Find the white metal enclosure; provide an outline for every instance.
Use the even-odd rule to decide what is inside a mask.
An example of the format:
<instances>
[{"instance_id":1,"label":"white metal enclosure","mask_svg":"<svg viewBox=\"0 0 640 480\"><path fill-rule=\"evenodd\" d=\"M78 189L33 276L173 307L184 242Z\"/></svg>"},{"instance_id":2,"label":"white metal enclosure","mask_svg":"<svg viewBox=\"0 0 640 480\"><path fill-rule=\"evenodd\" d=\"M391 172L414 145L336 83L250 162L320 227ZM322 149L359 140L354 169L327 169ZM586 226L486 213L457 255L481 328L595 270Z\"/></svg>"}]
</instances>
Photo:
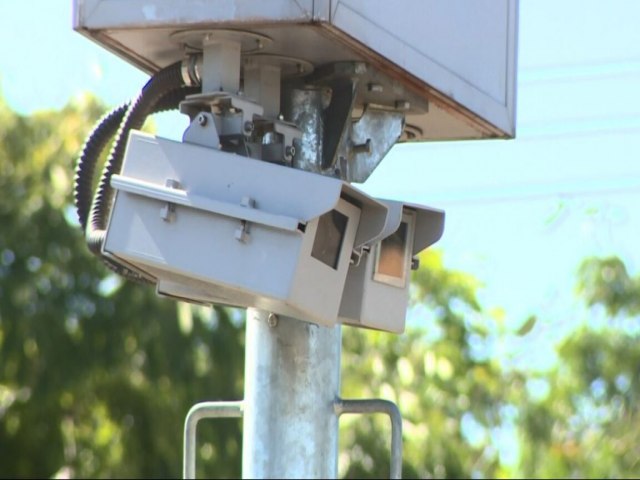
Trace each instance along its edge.
<instances>
[{"instance_id":1,"label":"white metal enclosure","mask_svg":"<svg viewBox=\"0 0 640 480\"><path fill-rule=\"evenodd\" d=\"M413 257L439 240L444 232L444 211L415 204L406 204L402 202L381 200L390 208L382 239L371 243L369 253L356 264L350 265L339 313L339 321L344 324L397 333L402 333L405 328L405 320L409 296L410 276ZM387 268L381 268L384 262Z\"/></svg>"},{"instance_id":2,"label":"white metal enclosure","mask_svg":"<svg viewBox=\"0 0 640 480\"><path fill-rule=\"evenodd\" d=\"M129 138L127 155L121 174L112 176L112 184L117 190L104 250L157 279L158 293L204 302L248 307L255 306L284 315L295 315L326 326L335 325L353 247L376 241L383 230L387 213L386 206L340 180L254 160L213 149L171 141L135 132ZM343 225L339 228L332 223L335 216L342 217Z\"/></svg>"},{"instance_id":3,"label":"white metal enclosure","mask_svg":"<svg viewBox=\"0 0 640 480\"><path fill-rule=\"evenodd\" d=\"M198 34L213 29L241 29L269 37L252 53L283 55L308 61L316 68L335 61L363 61L368 65L365 81L360 82L356 105L360 107L369 104L404 111L406 122L402 141L515 137L515 104L518 0L156 0L74 0L74 28L150 74L182 57L186 49L199 49Z\"/></svg>"}]
</instances>

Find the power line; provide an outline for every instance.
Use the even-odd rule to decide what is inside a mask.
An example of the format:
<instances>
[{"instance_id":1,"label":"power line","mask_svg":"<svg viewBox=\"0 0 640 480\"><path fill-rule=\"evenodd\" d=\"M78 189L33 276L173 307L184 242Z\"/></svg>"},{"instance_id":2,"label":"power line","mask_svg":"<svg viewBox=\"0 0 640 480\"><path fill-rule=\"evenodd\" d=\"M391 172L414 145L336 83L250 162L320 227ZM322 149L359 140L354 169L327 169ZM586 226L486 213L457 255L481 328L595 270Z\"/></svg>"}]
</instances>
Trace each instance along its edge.
<instances>
[{"instance_id":1,"label":"power line","mask_svg":"<svg viewBox=\"0 0 640 480\"><path fill-rule=\"evenodd\" d=\"M553 137L561 137L565 138L591 135L621 133L632 133L640 130L640 115L634 115L632 116L623 116L603 118L592 118L581 120L563 121L547 122L529 125L525 124L517 126L517 136L526 139L541 139Z\"/></svg>"},{"instance_id":2,"label":"power line","mask_svg":"<svg viewBox=\"0 0 640 480\"><path fill-rule=\"evenodd\" d=\"M615 76L640 75L640 59L633 58L631 59L575 65L567 65L532 67L519 69L518 74L518 80L519 86L541 83L553 83L580 80L590 80Z\"/></svg>"},{"instance_id":3,"label":"power line","mask_svg":"<svg viewBox=\"0 0 640 480\"><path fill-rule=\"evenodd\" d=\"M520 193L512 193L512 190L523 188L519 186L514 186L509 189L502 188L498 190L507 190L503 193L495 192L491 195L487 193L469 191L430 195L427 203L440 206L459 206L496 204L505 203L534 201L554 198L559 199L569 199L577 197L585 197L617 195L632 193L640 193L640 176L624 185L617 186L611 185L599 187L583 188L574 187L570 188L560 186L552 191L541 189ZM541 183L533 186L543 187L552 185Z\"/></svg>"}]
</instances>

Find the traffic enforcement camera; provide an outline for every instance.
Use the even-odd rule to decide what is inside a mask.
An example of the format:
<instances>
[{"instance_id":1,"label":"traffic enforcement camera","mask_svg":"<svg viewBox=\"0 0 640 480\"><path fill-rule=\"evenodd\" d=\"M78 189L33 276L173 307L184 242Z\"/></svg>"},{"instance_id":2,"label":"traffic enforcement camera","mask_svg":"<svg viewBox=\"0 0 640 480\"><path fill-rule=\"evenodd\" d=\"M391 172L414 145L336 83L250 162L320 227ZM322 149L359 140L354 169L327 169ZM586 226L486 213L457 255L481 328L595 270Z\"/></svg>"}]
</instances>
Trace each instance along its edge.
<instances>
[{"instance_id":1,"label":"traffic enforcement camera","mask_svg":"<svg viewBox=\"0 0 640 480\"><path fill-rule=\"evenodd\" d=\"M348 273L339 313L339 322L351 325L399 333L404 331L407 306L409 297L410 273L417 260L414 256L439 240L442 235L444 227L444 212L420 205L384 200L389 209L386 225L382 239L364 249L364 254L358 263L351 266Z\"/></svg>"},{"instance_id":2,"label":"traffic enforcement camera","mask_svg":"<svg viewBox=\"0 0 640 480\"><path fill-rule=\"evenodd\" d=\"M103 251L134 270L155 280L159 294L197 302L259 308L329 326L336 324L344 286L353 252L382 238L387 222L388 206L340 180L248 158L216 149L172 141L133 131L130 135L122 170L110 180L116 192Z\"/></svg>"}]
</instances>

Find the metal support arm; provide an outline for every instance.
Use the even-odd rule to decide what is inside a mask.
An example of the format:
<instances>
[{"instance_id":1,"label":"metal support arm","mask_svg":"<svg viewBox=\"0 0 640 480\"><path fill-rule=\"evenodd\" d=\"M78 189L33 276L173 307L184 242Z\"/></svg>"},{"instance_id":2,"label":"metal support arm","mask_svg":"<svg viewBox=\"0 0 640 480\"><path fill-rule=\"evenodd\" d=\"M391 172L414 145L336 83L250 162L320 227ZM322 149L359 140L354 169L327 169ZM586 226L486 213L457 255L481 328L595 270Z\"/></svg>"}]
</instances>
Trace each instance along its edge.
<instances>
[{"instance_id":1,"label":"metal support arm","mask_svg":"<svg viewBox=\"0 0 640 480\"><path fill-rule=\"evenodd\" d=\"M242 400L233 402L204 402L194 405L189 411L185 420L184 433L183 458L183 479L196 479L196 437L197 425L200 420L207 418L242 418L244 411Z\"/></svg>"},{"instance_id":2,"label":"metal support arm","mask_svg":"<svg viewBox=\"0 0 640 480\"><path fill-rule=\"evenodd\" d=\"M396 404L390 401L379 399L349 400L338 399L334 404L334 410L337 416L347 413L363 414L380 413L384 413L388 415L391 421L392 436L391 441L391 454L390 479L402 479L402 421L401 414Z\"/></svg>"}]
</instances>

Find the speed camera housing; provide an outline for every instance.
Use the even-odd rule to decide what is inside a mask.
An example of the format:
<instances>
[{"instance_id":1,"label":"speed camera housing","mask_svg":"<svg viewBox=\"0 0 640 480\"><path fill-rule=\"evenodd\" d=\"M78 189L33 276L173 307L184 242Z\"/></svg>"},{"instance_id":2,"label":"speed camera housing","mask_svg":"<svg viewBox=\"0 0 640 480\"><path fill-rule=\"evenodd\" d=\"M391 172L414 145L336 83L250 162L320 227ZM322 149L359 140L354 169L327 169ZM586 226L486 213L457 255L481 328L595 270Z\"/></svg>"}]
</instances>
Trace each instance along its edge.
<instances>
[{"instance_id":1,"label":"speed camera housing","mask_svg":"<svg viewBox=\"0 0 640 480\"><path fill-rule=\"evenodd\" d=\"M420 205L384 200L389 210L383 238L369 246L359 263L351 266L348 273L339 313L340 321L346 324L398 333L403 333L405 326L405 319L409 295L410 275L414 256L440 239L444 228L444 212Z\"/></svg>"},{"instance_id":2,"label":"speed camera housing","mask_svg":"<svg viewBox=\"0 0 640 480\"><path fill-rule=\"evenodd\" d=\"M130 136L121 173L112 177L111 184L117 191L102 251L157 282L158 293L191 301L259 308L329 326L335 324L352 253L380 236L385 228L388 207L343 181L251 159L216 149L158 138L134 131Z\"/></svg>"}]
</instances>

